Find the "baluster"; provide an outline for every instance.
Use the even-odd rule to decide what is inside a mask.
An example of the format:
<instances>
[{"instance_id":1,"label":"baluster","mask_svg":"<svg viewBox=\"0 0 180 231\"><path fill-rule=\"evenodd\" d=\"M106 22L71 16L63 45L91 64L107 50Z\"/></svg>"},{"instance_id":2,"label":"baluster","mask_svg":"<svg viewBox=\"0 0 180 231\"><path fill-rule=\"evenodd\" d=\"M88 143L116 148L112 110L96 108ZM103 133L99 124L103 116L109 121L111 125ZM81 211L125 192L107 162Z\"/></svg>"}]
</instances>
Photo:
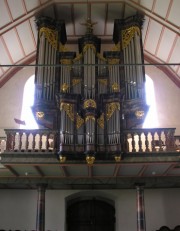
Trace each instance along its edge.
<instances>
[{"instance_id":1,"label":"baluster","mask_svg":"<svg viewBox=\"0 0 180 231\"><path fill-rule=\"evenodd\" d=\"M18 150L21 150L22 146L22 137L23 133L21 132L19 132L19 141Z\"/></svg>"},{"instance_id":2,"label":"baluster","mask_svg":"<svg viewBox=\"0 0 180 231\"><path fill-rule=\"evenodd\" d=\"M145 131L144 133L145 137L145 152L150 152L149 145L148 136L148 132Z\"/></svg>"},{"instance_id":3,"label":"baluster","mask_svg":"<svg viewBox=\"0 0 180 231\"><path fill-rule=\"evenodd\" d=\"M155 132L153 132L155 131L151 132L152 138L152 152L155 152L156 151L155 146L155 139L154 141Z\"/></svg>"},{"instance_id":4,"label":"baluster","mask_svg":"<svg viewBox=\"0 0 180 231\"><path fill-rule=\"evenodd\" d=\"M158 131L157 134L158 134L159 144L159 151L163 151L162 145L161 132L163 131Z\"/></svg>"},{"instance_id":5,"label":"baluster","mask_svg":"<svg viewBox=\"0 0 180 231\"><path fill-rule=\"evenodd\" d=\"M35 140L36 134L32 133L33 137L32 144L32 149L34 152L35 148Z\"/></svg>"},{"instance_id":6,"label":"baluster","mask_svg":"<svg viewBox=\"0 0 180 231\"><path fill-rule=\"evenodd\" d=\"M39 151L43 150L42 149L42 138L43 134L41 132L39 135Z\"/></svg>"},{"instance_id":7,"label":"baluster","mask_svg":"<svg viewBox=\"0 0 180 231\"><path fill-rule=\"evenodd\" d=\"M130 135L132 135L132 152L136 152L135 146L134 133Z\"/></svg>"},{"instance_id":8,"label":"baluster","mask_svg":"<svg viewBox=\"0 0 180 231\"><path fill-rule=\"evenodd\" d=\"M169 151L175 151L175 141L174 137L175 129L169 129L164 132L165 134L166 142L165 140L166 150Z\"/></svg>"},{"instance_id":9,"label":"baluster","mask_svg":"<svg viewBox=\"0 0 180 231\"><path fill-rule=\"evenodd\" d=\"M46 140L45 145L46 151L49 151L50 144L49 143L50 134L48 133L46 136Z\"/></svg>"},{"instance_id":10,"label":"baluster","mask_svg":"<svg viewBox=\"0 0 180 231\"><path fill-rule=\"evenodd\" d=\"M143 152L142 146L141 133L138 133L139 140L138 141L139 148L139 152Z\"/></svg>"},{"instance_id":11,"label":"baluster","mask_svg":"<svg viewBox=\"0 0 180 231\"><path fill-rule=\"evenodd\" d=\"M26 133L25 147L25 150L28 150L29 144L29 134L31 133Z\"/></svg>"}]
</instances>

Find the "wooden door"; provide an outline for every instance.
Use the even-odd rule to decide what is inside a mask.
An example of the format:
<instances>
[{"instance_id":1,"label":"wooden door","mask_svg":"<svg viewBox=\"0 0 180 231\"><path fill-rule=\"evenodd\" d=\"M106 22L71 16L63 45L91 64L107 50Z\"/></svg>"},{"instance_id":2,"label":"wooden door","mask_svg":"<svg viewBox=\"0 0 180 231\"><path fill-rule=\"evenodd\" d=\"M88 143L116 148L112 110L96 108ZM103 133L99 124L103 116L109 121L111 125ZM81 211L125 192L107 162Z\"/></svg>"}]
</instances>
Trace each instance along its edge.
<instances>
[{"instance_id":1,"label":"wooden door","mask_svg":"<svg viewBox=\"0 0 180 231\"><path fill-rule=\"evenodd\" d=\"M100 200L93 199L91 200L81 200L74 203L70 205L67 209L67 231L114 231L115 229L115 210L113 206L108 203L105 202Z\"/></svg>"}]
</instances>

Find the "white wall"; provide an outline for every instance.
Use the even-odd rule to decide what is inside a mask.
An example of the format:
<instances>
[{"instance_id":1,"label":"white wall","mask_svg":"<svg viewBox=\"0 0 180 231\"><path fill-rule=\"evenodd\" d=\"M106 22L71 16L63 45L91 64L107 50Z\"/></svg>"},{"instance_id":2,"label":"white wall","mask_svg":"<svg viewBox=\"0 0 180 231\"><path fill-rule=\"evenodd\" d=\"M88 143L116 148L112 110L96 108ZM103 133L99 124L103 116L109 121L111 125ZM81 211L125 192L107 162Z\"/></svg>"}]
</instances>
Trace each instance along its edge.
<instances>
[{"instance_id":1,"label":"white wall","mask_svg":"<svg viewBox=\"0 0 180 231\"><path fill-rule=\"evenodd\" d=\"M159 125L158 127L176 128L176 134L180 136L180 119L179 121L180 115L180 88L175 85L159 68L152 66L146 66L146 74L153 80L155 89L155 94L157 110Z\"/></svg>"},{"instance_id":2,"label":"white wall","mask_svg":"<svg viewBox=\"0 0 180 231\"><path fill-rule=\"evenodd\" d=\"M45 229L48 230L65 231L65 218L66 198L71 195L78 193L77 195L92 195L101 196L114 201L115 202L116 218L116 231L125 231L136 230L136 190L100 190L99 191L93 190L88 191L68 190L46 190L46 220ZM0 228L8 230L10 229L31 230L35 229L36 225L37 190L0 190ZM180 201L179 197L180 193L180 189L145 189L144 193L145 199L146 227L148 231L154 231L160 228L161 226L166 225L172 228L180 224L179 215L180 217Z\"/></svg>"}]
</instances>

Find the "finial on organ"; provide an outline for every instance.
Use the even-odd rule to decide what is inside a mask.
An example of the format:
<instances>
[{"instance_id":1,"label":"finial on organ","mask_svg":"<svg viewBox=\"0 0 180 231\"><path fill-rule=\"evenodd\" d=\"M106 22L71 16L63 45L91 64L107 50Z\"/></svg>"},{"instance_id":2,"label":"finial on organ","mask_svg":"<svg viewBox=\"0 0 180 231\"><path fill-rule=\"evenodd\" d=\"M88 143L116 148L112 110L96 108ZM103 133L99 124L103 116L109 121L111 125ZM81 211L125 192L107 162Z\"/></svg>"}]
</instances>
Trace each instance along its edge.
<instances>
[{"instance_id":1,"label":"finial on organ","mask_svg":"<svg viewBox=\"0 0 180 231\"><path fill-rule=\"evenodd\" d=\"M91 22L91 19L89 18L88 17L85 23L81 23L81 25L86 26L86 34L92 34L93 32L93 27L96 23L97 25L97 22Z\"/></svg>"}]
</instances>

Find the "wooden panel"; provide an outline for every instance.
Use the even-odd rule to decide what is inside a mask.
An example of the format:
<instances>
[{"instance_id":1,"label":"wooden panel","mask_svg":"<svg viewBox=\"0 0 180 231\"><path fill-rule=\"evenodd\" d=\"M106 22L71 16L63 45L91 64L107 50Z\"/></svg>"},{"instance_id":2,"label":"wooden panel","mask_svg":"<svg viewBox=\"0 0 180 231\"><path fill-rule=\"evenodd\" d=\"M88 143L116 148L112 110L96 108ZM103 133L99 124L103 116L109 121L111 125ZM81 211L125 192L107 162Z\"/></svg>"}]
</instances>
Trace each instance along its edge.
<instances>
[{"instance_id":1,"label":"wooden panel","mask_svg":"<svg viewBox=\"0 0 180 231\"><path fill-rule=\"evenodd\" d=\"M148 36L145 46L145 49L152 54L154 54L158 43L160 34L162 29L162 26L158 23L152 20L151 21L149 29Z\"/></svg>"},{"instance_id":2,"label":"wooden panel","mask_svg":"<svg viewBox=\"0 0 180 231\"><path fill-rule=\"evenodd\" d=\"M170 166L170 164L166 164L160 165L161 164L157 165L157 164L155 165L151 165L147 167L143 175L143 176L147 176L160 175L164 174L166 171Z\"/></svg>"},{"instance_id":3,"label":"wooden panel","mask_svg":"<svg viewBox=\"0 0 180 231\"><path fill-rule=\"evenodd\" d=\"M29 11L39 6L39 0L29 0L31 1L27 0L24 0L26 5L27 11Z\"/></svg>"},{"instance_id":4,"label":"wooden panel","mask_svg":"<svg viewBox=\"0 0 180 231\"><path fill-rule=\"evenodd\" d=\"M1 40L0 41L0 52L1 50L0 61L1 65L3 65L8 64L8 65L12 64L10 59L3 44ZM7 67L3 67L3 69L5 72L8 68Z\"/></svg>"},{"instance_id":5,"label":"wooden panel","mask_svg":"<svg viewBox=\"0 0 180 231\"><path fill-rule=\"evenodd\" d=\"M93 176L113 176L115 165L104 165L106 166L101 165L103 166L93 166Z\"/></svg>"},{"instance_id":6,"label":"wooden panel","mask_svg":"<svg viewBox=\"0 0 180 231\"><path fill-rule=\"evenodd\" d=\"M72 22L71 8L71 4L57 4L58 19L62 20L62 18L65 22L66 29L67 35L72 35L74 34L74 30Z\"/></svg>"},{"instance_id":7,"label":"wooden panel","mask_svg":"<svg viewBox=\"0 0 180 231\"><path fill-rule=\"evenodd\" d=\"M84 23L87 18L87 5L85 4L77 4L79 5L74 5L74 11L75 27L75 34L78 35L84 35L86 31L86 30L85 26L79 25L82 23Z\"/></svg>"},{"instance_id":8,"label":"wooden panel","mask_svg":"<svg viewBox=\"0 0 180 231\"><path fill-rule=\"evenodd\" d=\"M166 61L168 57L170 51L172 47L174 39L175 39L176 34L169 30L170 29L165 29L163 35L163 36L161 40L157 55L160 59Z\"/></svg>"},{"instance_id":9,"label":"wooden panel","mask_svg":"<svg viewBox=\"0 0 180 231\"><path fill-rule=\"evenodd\" d=\"M168 10L168 5L169 7L170 0L165 0L167 1L162 0L158 0L157 2L156 0L155 9L154 7L154 12L164 18L165 18Z\"/></svg>"},{"instance_id":10,"label":"wooden panel","mask_svg":"<svg viewBox=\"0 0 180 231\"><path fill-rule=\"evenodd\" d=\"M105 19L106 13L105 8L105 4L92 4L91 9L91 18L93 22L98 22L96 23L98 24L94 25L94 34L99 35L104 35L105 25Z\"/></svg>"},{"instance_id":11,"label":"wooden panel","mask_svg":"<svg viewBox=\"0 0 180 231\"><path fill-rule=\"evenodd\" d=\"M39 170L40 169L42 173L44 173L45 176L64 176L63 173L62 169L58 166L52 166L48 165L50 166L39 166Z\"/></svg>"},{"instance_id":12,"label":"wooden panel","mask_svg":"<svg viewBox=\"0 0 180 231\"><path fill-rule=\"evenodd\" d=\"M180 23L179 25L180 19L180 15L179 11L180 7L180 1L178 0L174 0L172 5L170 13L168 19L169 21L175 24L179 27Z\"/></svg>"},{"instance_id":13,"label":"wooden panel","mask_svg":"<svg viewBox=\"0 0 180 231\"><path fill-rule=\"evenodd\" d=\"M33 16L31 19L30 17L30 22L31 26L34 36L36 42L37 44L37 35L38 37L37 29L35 23L35 19Z\"/></svg>"},{"instance_id":14,"label":"wooden panel","mask_svg":"<svg viewBox=\"0 0 180 231\"><path fill-rule=\"evenodd\" d=\"M77 166L73 165L75 166L70 166L66 167L67 171L69 174L69 175L73 177L74 176L88 176L88 169L87 165L75 165Z\"/></svg>"},{"instance_id":15,"label":"wooden panel","mask_svg":"<svg viewBox=\"0 0 180 231\"><path fill-rule=\"evenodd\" d=\"M36 49L33 42L33 37L32 37L33 35L30 29L29 24L28 22L23 22L25 23L20 24L17 28L18 33L21 40L21 42L23 46L24 50L27 56L30 52L31 53Z\"/></svg>"},{"instance_id":16,"label":"wooden panel","mask_svg":"<svg viewBox=\"0 0 180 231\"><path fill-rule=\"evenodd\" d=\"M4 1L2 0L1 0L0 5L0 28L5 25L9 23L10 21L11 23L11 20L7 10L7 8Z\"/></svg>"},{"instance_id":17,"label":"wooden panel","mask_svg":"<svg viewBox=\"0 0 180 231\"><path fill-rule=\"evenodd\" d=\"M15 29L11 30L4 34L3 36L9 51L10 51L13 61L16 62L22 58L23 58L23 54L17 37L15 31L13 30Z\"/></svg>"},{"instance_id":18,"label":"wooden panel","mask_svg":"<svg viewBox=\"0 0 180 231\"><path fill-rule=\"evenodd\" d=\"M172 63L180 63L180 54L179 56L180 50L180 38L179 36L177 40L174 48L170 59L169 62ZM177 66L172 66L172 68L176 71L177 70Z\"/></svg>"},{"instance_id":19,"label":"wooden panel","mask_svg":"<svg viewBox=\"0 0 180 231\"><path fill-rule=\"evenodd\" d=\"M140 0L140 5L150 10L152 9L153 3L154 0L147 0L149 1L145 0Z\"/></svg>"},{"instance_id":20,"label":"wooden panel","mask_svg":"<svg viewBox=\"0 0 180 231\"><path fill-rule=\"evenodd\" d=\"M117 19L121 19L123 15L123 4L121 3L109 3L108 6L108 15L106 27L106 33L107 35L111 35L113 34L114 20Z\"/></svg>"},{"instance_id":21,"label":"wooden panel","mask_svg":"<svg viewBox=\"0 0 180 231\"><path fill-rule=\"evenodd\" d=\"M136 10L132 7L128 6L130 5L125 5L124 18L126 18L132 16L136 14L137 10Z\"/></svg>"},{"instance_id":22,"label":"wooden panel","mask_svg":"<svg viewBox=\"0 0 180 231\"><path fill-rule=\"evenodd\" d=\"M137 176L141 169L142 169L142 165L129 165L127 166L120 166L120 169L118 173L119 176Z\"/></svg>"},{"instance_id":23,"label":"wooden panel","mask_svg":"<svg viewBox=\"0 0 180 231\"><path fill-rule=\"evenodd\" d=\"M24 7L23 9L22 1L20 0L16 0L15 4L14 5L14 0L8 0L8 4L12 15L13 19L15 19L23 15L24 13L25 15Z\"/></svg>"}]
</instances>

